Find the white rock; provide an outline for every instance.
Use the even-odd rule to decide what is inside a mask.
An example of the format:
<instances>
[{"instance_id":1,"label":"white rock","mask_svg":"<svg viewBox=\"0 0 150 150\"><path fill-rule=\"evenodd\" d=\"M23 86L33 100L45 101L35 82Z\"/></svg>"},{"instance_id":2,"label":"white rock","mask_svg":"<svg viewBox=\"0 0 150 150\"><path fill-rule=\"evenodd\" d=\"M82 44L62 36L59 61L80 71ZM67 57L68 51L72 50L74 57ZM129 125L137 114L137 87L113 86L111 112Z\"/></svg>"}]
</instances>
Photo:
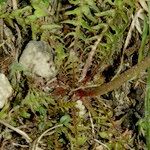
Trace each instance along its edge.
<instances>
[{"instance_id":1,"label":"white rock","mask_svg":"<svg viewBox=\"0 0 150 150\"><path fill-rule=\"evenodd\" d=\"M4 108L3 107L7 101L8 98L12 95L13 91L13 90L7 78L4 74L0 73L0 108Z\"/></svg>"},{"instance_id":2,"label":"white rock","mask_svg":"<svg viewBox=\"0 0 150 150\"><path fill-rule=\"evenodd\" d=\"M25 69L29 70L28 71L41 77L50 79L56 76L56 71L55 66L53 60L52 52L50 47L46 42L40 41L30 41L27 45L21 56L19 61Z\"/></svg>"}]
</instances>

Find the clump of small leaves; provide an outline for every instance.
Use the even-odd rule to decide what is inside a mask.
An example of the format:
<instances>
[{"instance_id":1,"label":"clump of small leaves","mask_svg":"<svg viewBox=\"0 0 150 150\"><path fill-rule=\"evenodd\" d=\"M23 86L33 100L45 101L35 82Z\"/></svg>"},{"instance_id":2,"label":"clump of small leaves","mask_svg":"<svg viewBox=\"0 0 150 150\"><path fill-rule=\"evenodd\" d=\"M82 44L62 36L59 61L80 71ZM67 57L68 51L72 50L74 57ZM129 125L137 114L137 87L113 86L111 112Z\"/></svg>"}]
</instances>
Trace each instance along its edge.
<instances>
[{"instance_id":1,"label":"clump of small leaves","mask_svg":"<svg viewBox=\"0 0 150 150\"><path fill-rule=\"evenodd\" d=\"M16 62L10 68L9 76L15 90L13 99L3 109L0 113L0 118L5 120L13 126L22 128L22 130L30 136L33 142L29 143L25 143L21 137L21 142L25 145L43 149L69 149L73 150L84 149L98 149L98 147L109 149L130 149L134 147L134 134L131 130L122 128L124 117L118 118L114 117L114 111L111 106L104 104L103 100L99 97L93 98L83 97L82 93L79 95L72 95L73 91L84 85L92 85L96 80L92 79L94 75L99 75L99 68L105 68L105 66L99 64L113 64L114 60L122 51L129 27L132 19L132 15L136 9L135 0L128 1L126 0L104 0L106 1L84 0L53 1L43 0L31 0L29 4L25 2L22 4L18 3L18 8L12 9L6 2L1 5L0 10L0 17L8 27L12 30L14 29L18 36L15 40L21 38L20 42L22 48L30 39L35 40L43 40L49 43L49 45L54 49L54 61L58 70L57 81L51 81L47 88L51 89L48 92L43 90L45 85L45 80L44 79L42 85L35 86L33 80L28 79L23 70ZM90 55L93 51L93 59L88 67L87 72L83 75L84 81L81 80L86 61ZM14 132L5 131L7 132L10 138L12 143L17 143L18 139L12 139ZM80 101L80 106L77 107L77 101ZM23 39L28 32L27 39ZM18 56L22 53L19 50ZM82 107L83 113L80 113ZM7 136L3 136L4 140ZM3 143L4 141L0 138Z\"/></svg>"}]
</instances>

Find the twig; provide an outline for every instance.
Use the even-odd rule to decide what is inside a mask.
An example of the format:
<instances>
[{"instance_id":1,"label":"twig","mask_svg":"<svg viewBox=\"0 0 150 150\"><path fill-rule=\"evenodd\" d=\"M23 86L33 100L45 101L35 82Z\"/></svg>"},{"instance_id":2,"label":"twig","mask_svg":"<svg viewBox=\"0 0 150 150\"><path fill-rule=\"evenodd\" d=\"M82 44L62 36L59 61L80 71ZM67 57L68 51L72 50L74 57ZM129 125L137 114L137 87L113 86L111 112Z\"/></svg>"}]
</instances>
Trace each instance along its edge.
<instances>
[{"instance_id":1,"label":"twig","mask_svg":"<svg viewBox=\"0 0 150 150\"><path fill-rule=\"evenodd\" d=\"M111 149L106 145L100 141L96 139L94 139L94 141L100 144L109 150Z\"/></svg>"},{"instance_id":2,"label":"twig","mask_svg":"<svg viewBox=\"0 0 150 150\"><path fill-rule=\"evenodd\" d=\"M59 127L62 127L64 125L62 124L58 125L57 125L53 127L48 129L40 135L40 137L35 141L33 145L32 150L38 150L38 145L43 137L44 136L50 131ZM51 135L56 132L52 131L51 134L48 135Z\"/></svg>"},{"instance_id":3,"label":"twig","mask_svg":"<svg viewBox=\"0 0 150 150\"><path fill-rule=\"evenodd\" d=\"M17 24L15 22L14 25L16 28L18 38L17 36L17 42L18 46L21 46L21 32ZM12 2L13 10L17 10L18 8L17 4L18 6L17 1L18 0L12 0ZM18 57L19 53L18 55L18 49L21 47L18 47L17 49L16 47L15 56L16 61L18 61Z\"/></svg>"},{"instance_id":4,"label":"twig","mask_svg":"<svg viewBox=\"0 0 150 150\"><path fill-rule=\"evenodd\" d=\"M91 66L94 55L99 43L100 43L101 40L104 34L107 30L107 26L104 26L104 29L99 37L93 46L92 45L91 51L90 51L87 59L83 69L82 72L81 77L79 81L80 82L82 82L84 79L90 66Z\"/></svg>"},{"instance_id":5,"label":"twig","mask_svg":"<svg viewBox=\"0 0 150 150\"><path fill-rule=\"evenodd\" d=\"M19 129L14 127L7 123L1 120L0 119L0 123L4 125L14 131L23 136L28 143L31 143L32 141L32 140L26 133Z\"/></svg>"},{"instance_id":6,"label":"twig","mask_svg":"<svg viewBox=\"0 0 150 150\"><path fill-rule=\"evenodd\" d=\"M140 17L143 12L143 9L139 9L138 11L133 18L133 20L132 21L127 35L123 49L121 60L121 62L118 70L116 74L113 78L112 80L116 78L120 73L123 67L124 59L125 49L126 51L127 46L128 46L132 36L132 33L135 27L137 27L138 30L141 35L142 33L140 25L136 24L138 21L138 17Z\"/></svg>"},{"instance_id":7,"label":"twig","mask_svg":"<svg viewBox=\"0 0 150 150\"><path fill-rule=\"evenodd\" d=\"M13 143L15 142L11 143L15 146L23 148L28 148L30 146L26 145L22 145L18 143Z\"/></svg>"},{"instance_id":8,"label":"twig","mask_svg":"<svg viewBox=\"0 0 150 150\"><path fill-rule=\"evenodd\" d=\"M16 0L12 0L13 11L14 9L15 11L18 7L17 6L17 1Z\"/></svg>"},{"instance_id":9,"label":"twig","mask_svg":"<svg viewBox=\"0 0 150 150\"><path fill-rule=\"evenodd\" d=\"M142 61L136 65L134 66L130 69L119 75L113 80L107 83L102 84L102 85L95 87L91 87L78 89L78 90L74 92L79 96L83 97L90 96L96 96L105 94L120 87L122 84L131 79L149 67L150 67L150 56L147 57Z\"/></svg>"},{"instance_id":10,"label":"twig","mask_svg":"<svg viewBox=\"0 0 150 150\"><path fill-rule=\"evenodd\" d=\"M89 111L90 123L91 121L92 133L94 137L95 135L95 131L93 121L92 117L90 112Z\"/></svg>"},{"instance_id":11,"label":"twig","mask_svg":"<svg viewBox=\"0 0 150 150\"><path fill-rule=\"evenodd\" d=\"M147 0L139 0L139 2L143 9L148 12L149 11L148 8L146 1Z\"/></svg>"}]
</instances>

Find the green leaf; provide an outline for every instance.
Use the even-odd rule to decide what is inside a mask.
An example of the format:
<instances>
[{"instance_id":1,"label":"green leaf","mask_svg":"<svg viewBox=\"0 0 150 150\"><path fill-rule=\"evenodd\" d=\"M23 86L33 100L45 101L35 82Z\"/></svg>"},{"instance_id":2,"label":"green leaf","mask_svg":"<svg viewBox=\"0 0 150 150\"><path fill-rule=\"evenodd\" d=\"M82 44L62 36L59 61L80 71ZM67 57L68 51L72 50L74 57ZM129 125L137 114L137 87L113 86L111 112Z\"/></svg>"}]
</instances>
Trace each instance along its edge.
<instances>
[{"instance_id":1,"label":"green leaf","mask_svg":"<svg viewBox=\"0 0 150 150\"><path fill-rule=\"evenodd\" d=\"M97 7L95 2L92 0L85 0L88 5L94 10L98 12L99 12L99 8Z\"/></svg>"},{"instance_id":2,"label":"green leaf","mask_svg":"<svg viewBox=\"0 0 150 150\"><path fill-rule=\"evenodd\" d=\"M31 4L34 9L45 9L46 10L47 9L49 5L49 1L47 0L41 0L43 1L39 0L31 0Z\"/></svg>"},{"instance_id":3,"label":"green leaf","mask_svg":"<svg viewBox=\"0 0 150 150\"><path fill-rule=\"evenodd\" d=\"M59 69L59 68L61 65L63 61L67 56L67 55L64 50L64 45L60 43L58 44L57 45L55 49L56 52L55 63L58 69Z\"/></svg>"},{"instance_id":4,"label":"green leaf","mask_svg":"<svg viewBox=\"0 0 150 150\"><path fill-rule=\"evenodd\" d=\"M71 118L68 114L63 116L60 118L60 123L66 125L64 126L68 126L71 120Z\"/></svg>"},{"instance_id":5,"label":"green leaf","mask_svg":"<svg viewBox=\"0 0 150 150\"><path fill-rule=\"evenodd\" d=\"M39 106L38 108L38 112L41 114L39 115L46 116L46 112L47 112L46 108L42 107L44 106Z\"/></svg>"},{"instance_id":6,"label":"green leaf","mask_svg":"<svg viewBox=\"0 0 150 150\"><path fill-rule=\"evenodd\" d=\"M86 21L82 19L81 22L81 26L84 28L90 30L88 31L94 32L94 30L88 25Z\"/></svg>"},{"instance_id":7,"label":"green leaf","mask_svg":"<svg viewBox=\"0 0 150 150\"><path fill-rule=\"evenodd\" d=\"M83 13L87 18L95 23L97 22L97 19L94 17L93 16L91 13L90 9L88 5L83 5L82 7L82 11Z\"/></svg>"},{"instance_id":8,"label":"green leaf","mask_svg":"<svg viewBox=\"0 0 150 150\"><path fill-rule=\"evenodd\" d=\"M77 144L81 146L84 145L87 140L87 137L84 135L80 135L82 136L77 137Z\"/></svg>"},{"instance_id":9,"label":"green leaf","mask_svg":"<svg viewBox=\"0 0 150 150\"><path fill-rule=\"evenodd\" d=\"M0 0L0 5L7 1L8 0Z\"/></svg>"},{"instance_id":10,"label":"green leaf","mask_svg":"<svg viewBox=\"0 0 150 150\"><path fill-rule=\"evenodd\" d=\"M67 15L74 15L81 16L82 14L81 13L81 9L82 8L78 7L73 10L68 11L64 14Z\"/></svg>"},{"instance_id":11,"label":"green leaf","mask_svg":"<svg viewBox=\"0 0 150 150\"><path fill-rule=\"evenodd\" d=\"M115 5L120 9L124 8L123 7L124 1L122 0L115 0Z\"/></svg>"},{"instance_id":12,"label":"green leaf","mask_svg":"<svg viewBox=\"0 0 150 150\"><path fill-rule=\"evenodd\" d=\"M69 3L76 5L80 4L80 0L69 0Z\"/></svg>"},{"instance_id":13,"label":"green leaf","mask_svg":"<svg viewBox=\"0 0 150 150\"><path fill-rule=\"evenodd\" d=\"M125 22L126 23L128 23L128 17L126 13L126 11L125 13L122 9L119 11L118 9L119 14L120 12L121 17Z\"/></svg>"},{"instance_id":14,"label":"green leaf","mask_svg":"<svg viewBox=\"0 0 150 150\"><path fill-rule=\"evenodd\" d=\"M12 12L8 18L15 19L16 19L17 23L25 29L26 25L26 17L27 17L29 16L28 15L32 13L32 7L31 6L27 6L21 9L19 9L12 11ZM28 16L24 16L25 14Z\"/></svg>"},{"instance_id":15,"label":"green leaf","mask_svg":"<svg viewBox=\"0 0 150 150\"><path fill-rule=\"evenodd\" d=\"M109 139L110 138L110 135L108 134L109 133L104 131L103 132L99 132L100 137L104 139ZM110 134L111 134L111 133Z\"/></svg>"},{"instance_id":16,"label":"green leaf","mask_svg":"<svg viewBox=\"0 0 150 150\"><path fill-rule=\"evenodd\" d=\"M17 73L19 70L19 72L24 71L25 71L25 69L20 63L14 62L10 67L10 76L16 75L14 74Z\"/></svg>"},{"instance_id":17,"label":"green leaf","mask_svg":"<svg viewBox=\"0 0 150 150\"><path fill-rule=\"evenodd\" d=\"M76 21L78 20L66 20L61 23L71 24L75 26L81 25Z\"/></svg>"},{"instance_id":18,"label":"green leaf","mask_svg":"<svg viewBox=\"0 0 150 150\"><path fill-rule=\"evenodd\" d=\"M34 14L37 18L44 17L48 15L48 12L46 10L38 8L38 9L35 10Z\"/></svg>"},{"instance_id":19,"label":"green leaf","mask_svg":"<svg viewBox=\"0 0 150 150\"><path fill-rule=\"evenodd\" d=\"M35 10L34 15L38 18L43 17L48 15L48 10L49 2L44 1L46 2L44 2L40 0L31 0L31 4L32 6Z\"/></svg>"},{"instance_id":20,"label":"green leaf","mask_svg":"<svg viewBox=\"0 0 150 150\"><path fill-rule=\"evenodd\" d=\"M94 14L99 17L104 16L109 16L114 17L115 15L115 11L116 13L115 9L111 9L111 10L104 11L97 13Z\"/></svg>"},{"instance_id":21,"label":"green leaf","mask_svg":"<svg viewBox=\"0 0 150 150\"><path fill-rule=\"evenodd\" d=\"M23 110L20 115L24 118L30 118L31 114L26 112L27 111Z\"/></svg>"}]
</instances>

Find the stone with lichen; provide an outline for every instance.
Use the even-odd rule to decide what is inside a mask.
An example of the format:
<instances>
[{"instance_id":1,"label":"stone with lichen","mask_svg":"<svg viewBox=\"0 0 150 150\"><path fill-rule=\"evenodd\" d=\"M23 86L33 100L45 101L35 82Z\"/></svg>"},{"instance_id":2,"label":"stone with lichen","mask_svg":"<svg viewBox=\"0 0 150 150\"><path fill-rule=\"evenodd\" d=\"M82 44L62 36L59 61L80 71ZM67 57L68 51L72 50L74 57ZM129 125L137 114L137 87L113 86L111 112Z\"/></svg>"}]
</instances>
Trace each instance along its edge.
<instances>
[{"instance_id":1,"label":"stone with lichen","mask_svg":"<svg viewBox=\"0 0 150 150\"><path fill-rule=\"evenodd\" d=\"M22 54L20 58L19 63L28 71L34 74L35 75L48 79L51 79L56 76L56 72L57 72L53 61L52 50L50 46L47 43L43 41L30 41L27 45Z\"/></svg>"},{"instance_id":2,"label":"stone with lichen","mask_svg":"<svg viewBox=\"0 0 150 150\"><path fill-rule=\"evenodd\" d=\"M12 93L13 93L13 90L7 78L4 74L0 73L0 108L3 108L9 97L11 97Z\"/></svg>"}]
</instances>

